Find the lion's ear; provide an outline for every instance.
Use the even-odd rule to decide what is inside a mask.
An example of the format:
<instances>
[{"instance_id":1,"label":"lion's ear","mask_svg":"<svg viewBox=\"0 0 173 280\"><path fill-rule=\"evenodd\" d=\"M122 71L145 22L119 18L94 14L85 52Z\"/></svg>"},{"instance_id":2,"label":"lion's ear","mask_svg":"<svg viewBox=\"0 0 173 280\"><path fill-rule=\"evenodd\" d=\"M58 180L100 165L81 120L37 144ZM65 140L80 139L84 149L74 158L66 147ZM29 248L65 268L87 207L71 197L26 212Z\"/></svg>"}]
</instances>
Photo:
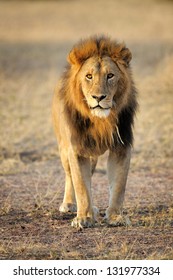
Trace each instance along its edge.
<instances>
[{"instance_id":1,"label":"lion's ear","mask_svg":"<svg viewBox=\"0 0 173 280\"><path fill-rule=\"evenodd\" d=\"M67 57L67 61L71 64L76 64L77 62L76 56L74 50L71 50Z\"/></svg>"},{"instance_id":2,"label":"lion's ear","mask_svg":"<svg viewBox=\"0 0 173 280\"><path fill-rule=\"evenodd\" d=\"M120 56L123 62L124 65L128 67L130 62L132 58L132 55L129 49L125 47L124 46L120 52Z\"/></svg>"},{"instance_id":3,"label":"lion's ear","mask_svg":"<svg viewBox=\"0 0 173 280\"><path fill-rule=\"evenodd\" d=\"M72 65L80 66L83 62L85 59L85 58L82 54L80 50L78 50L75 48L73 48L70 52L67 58L67 61Z\"/></svg>"}]
</instances>

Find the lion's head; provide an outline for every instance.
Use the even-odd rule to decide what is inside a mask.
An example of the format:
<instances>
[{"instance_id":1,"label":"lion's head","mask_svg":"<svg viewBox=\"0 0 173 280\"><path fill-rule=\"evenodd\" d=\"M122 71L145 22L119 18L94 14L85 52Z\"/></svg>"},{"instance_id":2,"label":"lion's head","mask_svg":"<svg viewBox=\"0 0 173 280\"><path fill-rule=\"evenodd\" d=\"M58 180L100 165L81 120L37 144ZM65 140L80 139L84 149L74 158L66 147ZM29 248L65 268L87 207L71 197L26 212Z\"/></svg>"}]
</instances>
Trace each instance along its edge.
<instances>
[{"instance_id":1,"label":"lion's head","mask_svg":"<svg viewBox=\"0 0 173 280\"><path fill-rule=\"evenodd\" d=\"M129 63L131 59L131 52L123 44L119 44L104 37L99 38L93 38L81 42L72 49L68 57L71 67L72 75L75 80L75 83L76 87L74 99L81 105L79 111L83 113L87 111L87 114L101 118L105 118L108 117L112 109L117 110L117 114L121 109L128 102L128 98L131 80L130 77Z\"/></svg>"},{"instance_id":2,"label":"lion's head","mask_svg":"<svg viewBox=\"0 0 173 280\"><path fill-rule=\"evenodd\" d=\"M116 105L113 99L116 92L118 80L119 80L119 72L118 68L114 62L112 61L110 57L105 57L101 58L97 57L91 57L85 61L78 74L81 84L82 91L85 98L84 100L87 104L90 109L93 116L102 117L107 117L109 114L112 107Z\"/></svg>"},{"instance_id":3,"label":"lion's head","mask_svg":"<svg viewBox=\"0 0 173 280\"><path fill-rule=\"evenodd\" d=\"M72 138L82 153L88 149L98 154L109 148L114 147L120 142L124 145L132 144L133 135L132 133L133 117L137 106L136 99L136 92L134 87L129 64L132 56L128 48L123 44L119 44L115 41L113 41L106 37L94 37L81 42L74 46L68 56L69 63L60 83L59 97L63 102L64 110L68 125L71 131Z\"/></svg>"}]
</instances>

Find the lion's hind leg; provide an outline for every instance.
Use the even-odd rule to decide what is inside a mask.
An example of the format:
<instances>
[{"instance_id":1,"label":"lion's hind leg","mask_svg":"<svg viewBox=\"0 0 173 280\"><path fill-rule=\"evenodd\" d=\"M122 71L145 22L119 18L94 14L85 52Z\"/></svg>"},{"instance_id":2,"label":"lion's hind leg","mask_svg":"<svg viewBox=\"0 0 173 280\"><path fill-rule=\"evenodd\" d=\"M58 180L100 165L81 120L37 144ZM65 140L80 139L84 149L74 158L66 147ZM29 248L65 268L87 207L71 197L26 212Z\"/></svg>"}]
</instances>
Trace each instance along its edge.
<instances>
[{"instance_id":1,"label":"lion's hind leg","mask_svg":"<svg viewBox=\"0 0 173 280\"><path fill-rule=\"evenodd\" d=\"M63 150L60 151L61 160L65 173L65 188L63 202L60 206L59 209L59 211L63 213L72 212L72 213L77 211L75 195L72 179L71 174L70 166L69 164L67 151Z\"/></svg>"},{"instance_id":2,"label":"lion's hind leg","mask_svg":"<svg viewBox=\"0 0 173 280\"><path fill-rule=\"evenodd\" d=\"M93 175L95 171L98 159L97 157L93 157L95 158L91 157L90 159L91 167L91 175Z\"/></svg>"}]
</instances>

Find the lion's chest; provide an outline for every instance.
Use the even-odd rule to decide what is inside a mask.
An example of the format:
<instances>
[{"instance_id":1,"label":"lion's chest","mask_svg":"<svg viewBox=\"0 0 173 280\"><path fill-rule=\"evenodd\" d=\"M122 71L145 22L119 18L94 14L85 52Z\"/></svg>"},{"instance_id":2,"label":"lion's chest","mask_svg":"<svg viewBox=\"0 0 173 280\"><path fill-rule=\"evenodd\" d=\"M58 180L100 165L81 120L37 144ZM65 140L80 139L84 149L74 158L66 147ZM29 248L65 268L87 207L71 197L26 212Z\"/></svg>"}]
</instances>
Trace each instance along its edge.
<instances>
[{"instance_id":1,"label":"lion's chest","mask_svg":"<svg viewBox=\"0 0 173 280\"><path fill-rule=\"evenodd\" d=\"M89 124L91 125L87 124L87 127L82 126L82 129L77 126L76 127L76 133L72 136L73 142L72 140L73 143L76 147L79 154L85 156L98 156L104 153L105 153L106 150L111 149L111 150L115 148L116 144L116 136L112 128L108 127L100 127L98 124L92 123Z\"/></svg>"}]
</instances>

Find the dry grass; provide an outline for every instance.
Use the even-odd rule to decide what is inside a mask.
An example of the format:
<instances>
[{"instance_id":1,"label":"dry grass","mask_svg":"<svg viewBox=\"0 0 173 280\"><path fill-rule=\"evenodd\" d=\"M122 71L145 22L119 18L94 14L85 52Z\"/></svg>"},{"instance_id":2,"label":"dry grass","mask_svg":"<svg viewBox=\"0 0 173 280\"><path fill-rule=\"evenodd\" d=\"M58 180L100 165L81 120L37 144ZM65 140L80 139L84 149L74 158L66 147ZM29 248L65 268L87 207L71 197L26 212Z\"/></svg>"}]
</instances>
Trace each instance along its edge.
<instances>
[{"instance_id":1,"label":"dry grass","mask_svg":"<svg viewBox=\"0 0 173 280\"><path fill-rule=\"evenodd\" d=\"M96 1L88 0L87 5L82 1L0 1L0 196L0 259L173 259L173 202L172 177L173 159L173 97L172 93L173 83L172 75L173 69L173 40L172 36L173 16L173 5L171 1L147 1L128 0L118 1L110 0L106 10L104 0ZM69 226L73 215L60 215L57 209L62 199L63 193L64 177L57 151L56 142L51 123L51 103L53 91L57 79L62 70L65 63L65 57L74 42L82 37L88 36L94 33L104 33L109 34L114 38L125 41L132 51L133 55L132 66L137 87L139 91L139 99L140 109L137 115L135 131L135 144L125 201L125 211L130 216L132 223L131 228L111 228L102 223L93 229L89 229L79 232ZM101 220L108 201L108 195L105 166L105 155L99 162L97 171L93 178L93 185L94 203L101 208Z\"/></svg>"}]
</instances>

